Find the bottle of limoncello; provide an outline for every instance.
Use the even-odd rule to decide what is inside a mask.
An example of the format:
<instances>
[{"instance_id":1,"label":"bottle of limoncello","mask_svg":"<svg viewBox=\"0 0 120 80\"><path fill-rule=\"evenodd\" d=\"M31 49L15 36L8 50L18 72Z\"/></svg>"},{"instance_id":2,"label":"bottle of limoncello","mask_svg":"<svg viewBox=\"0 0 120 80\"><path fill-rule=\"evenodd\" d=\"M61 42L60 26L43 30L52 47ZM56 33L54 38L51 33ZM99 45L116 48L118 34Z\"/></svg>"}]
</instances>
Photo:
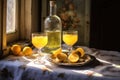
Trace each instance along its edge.
<instances>
[{"instance_id":1,"label":"bottle of limoncello","mask_svg":"<svg viewBox=\"0 0 120 80\"><path fill-rule=\"evenodd\" d=\"M62 25L61 20L56 14L56 1L50 1L50 11L49 16L45 19L44 26L44 31L47 32L48 38L48 42L46 46L45 46L43 51L47 53L50 53L55 50L61 47L61 37Z\"/></svg>"}]
</instances>

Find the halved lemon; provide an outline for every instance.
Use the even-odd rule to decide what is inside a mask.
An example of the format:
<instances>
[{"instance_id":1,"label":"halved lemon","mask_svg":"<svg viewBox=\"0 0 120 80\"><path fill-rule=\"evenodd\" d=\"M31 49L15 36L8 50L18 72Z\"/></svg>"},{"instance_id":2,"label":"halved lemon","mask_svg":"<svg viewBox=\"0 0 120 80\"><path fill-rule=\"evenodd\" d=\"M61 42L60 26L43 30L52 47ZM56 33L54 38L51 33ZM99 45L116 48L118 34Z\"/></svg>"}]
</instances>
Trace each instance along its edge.
<instances>
[{"instance_id":1,"label":"halved lemon","mask_svg":"<svg viewBox=\"0 0 120 80\"><path fill-rule=\"evenodd\" d=\"M52 57L52 58L56 58L58 56L56 55L62 53L62 48L60 48L58 49L54 51L53 50Z\"/></svg>"},{"instance_id":2,"label":"halved lemon","mask_svg":"<svg viewBox=\"0 0 120 80\"><path fill-rule=\"evenodd\" d=\"M63 61L63 62L67 60L67 55L64 53L60 53L56 55L57 59L61 62Z\"/></svg>"},{"instance_id":3,"label":"halved lemon","mask_svg":"<svg viewBox=\"0 0 120 80\"><path fill-rule=\"evenodd\" d=\"M77 51L72 51L72 53L68 56L68 60L73 63L77 62L79 59L79 55L75 52Z\"/></svg>"},{"instance_id":4,"label":"halved lemon","mask_svg":"<svg viewBox=\"0 0 120 80\"><path fill-rule=\"evenodd\" d=\"M78 48L74 51L78 51L79 52L81 57L83 57L85 54L85 52L83 48Z\"/></svg>"}]
</instances>

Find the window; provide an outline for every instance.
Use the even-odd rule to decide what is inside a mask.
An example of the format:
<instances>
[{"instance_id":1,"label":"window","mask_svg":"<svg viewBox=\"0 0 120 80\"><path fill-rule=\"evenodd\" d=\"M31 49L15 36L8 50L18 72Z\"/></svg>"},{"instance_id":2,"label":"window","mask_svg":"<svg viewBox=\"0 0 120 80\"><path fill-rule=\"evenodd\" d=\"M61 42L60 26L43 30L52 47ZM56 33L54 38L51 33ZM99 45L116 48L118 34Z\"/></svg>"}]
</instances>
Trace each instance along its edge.
<instances>
[{"instance_id":1,"label":"window","mask_svg":"<svg viewBox=\"0 0 120 80\"><path fill-rule=\"evenodd\" d=\"M18 19L19 13L19 4L18 6L19 1L17 0L6 0L6 29L7 37L7 41L8 43L11 42L15 41L19 39L19 30L20 32L19 27L21 27L17 24L19 24L19 17Z\"/></svg>"},{"instance_id":2,"label":"window","mask_svg":"<svg viewBox=\"0 0 120 80\"><path fill-rule=\"evenodd\" d=\"M6 27L7 25L6 32L9 33L15 32L16 27L15 29L15 24L16 18L15 20L16 16L16 0L7 0L7 15L6 19L7 17Z\"/></svg>"}]
</instances>

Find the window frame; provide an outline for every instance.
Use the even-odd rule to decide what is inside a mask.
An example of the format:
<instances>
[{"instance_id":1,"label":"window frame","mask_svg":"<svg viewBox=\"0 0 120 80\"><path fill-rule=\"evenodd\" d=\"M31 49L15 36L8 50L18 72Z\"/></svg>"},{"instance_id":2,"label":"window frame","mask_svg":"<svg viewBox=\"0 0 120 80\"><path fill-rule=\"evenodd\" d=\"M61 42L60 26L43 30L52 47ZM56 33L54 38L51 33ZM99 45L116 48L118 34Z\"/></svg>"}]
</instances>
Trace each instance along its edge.
<instances>
[{"instance_id":1,"label":"window frame","mask_svg":"<svg viewBox=\"0 0 120 80\"><path fill-rule=\"evenodd\" d=\"M6 43L7 45L6 40L6 26L5 28L6 24L6 0L0 0L0 17L1 15L0 22L0 57L1 59L1 55L6 55L7 54L6 50L7 52Z\"/></svg>"},{"instance_id":2,"label":"window frame","mask_svg":"<svg viewBox=\"0 0 120 80\"><path fill-rule=\"evenodd\" d=\"M32 0L21 0L21 2L20 3L22 3L20 4L21 6L20 6L20 23L19 24L20 25L20 32L21 34L19 35L20 36L20 39L19 40L30 40L31 39L31 30L32 30L32 13L31 13L31 9L32 9ZM22 4L22 5L21 4Z\"/></svg>"},{"instance_id":3,"label":"window frame","mask_svg":"<svg viewBox=\"0 0 120 80\"><path fill-rule=\"evenodd\" d=\"M1 15L0 20L0 53L2 50L2 14L3 16L2 10L3 12L2 7L2 0L0 0L0 17Z\"/></svg>"}]
</instances>

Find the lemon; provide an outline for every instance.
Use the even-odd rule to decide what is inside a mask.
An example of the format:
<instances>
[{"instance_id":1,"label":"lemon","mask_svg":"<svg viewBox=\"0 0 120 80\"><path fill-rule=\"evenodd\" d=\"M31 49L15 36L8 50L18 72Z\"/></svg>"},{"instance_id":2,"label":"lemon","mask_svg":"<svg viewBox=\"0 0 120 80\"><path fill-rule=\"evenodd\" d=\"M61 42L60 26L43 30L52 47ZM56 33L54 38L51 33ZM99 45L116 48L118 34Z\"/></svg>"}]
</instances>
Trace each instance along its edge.
<instances>
[{"instance_id":1,"label":"lemon","mask_svg":"<svg viewBox=\"0 0 120 80\"><path fill-rule=\"evenodd\" d=\"M60 48L54 51L53 52L52 57L55 58L58 56L56 55L62 53L62 48Z\"/></svg>"},{"instance_id":2,"label":"lemon","mask_svg":"<svg viewBox=\"0 0 120 80\"><path fill-rule=\"evenodd\" d=\"M27 46L25 47L24 47L22 51L25 56L31 56L33 52L31 47Z\"/></svg>"},{"instance_id":3,"label":"lemon","mask_svg":"<svg viewBox=\"0 0 120 80\"><path fill-rule=\"evenodd\" d=\"M77 62L79 60L79 56L80 55L76 54L76 51L72 51L72 53L68 56L68 60L73 63Z\"/></svg>"},{"instance_id":4,"label":"lemon","mask_svg":"<svg viewBox=\"0 0 120 80\"><path fill-rule=\"evenodd\" d=\"M20 56L24 56L23 52L22 51L17 55Z\"/></svg>"},{"instance_id":5,"label":"lemon","mask_svg":"<svg viewBox=\"0 0 120 80\"><path fill-rule=\"evenodd\" d=\"M15 45L12 45L11 50L14 55L18 55L21 51L21 46L17 44L13 44Z\"/></svg>"},{"instance_id":6,"label":"lemon","mask_svg":"<svg viewBox=\"0 0 120 80\"><path fill-rule=\"evenodd\" d=\"M83 57L85 54L85 52L83 48L78 48L75 50L79 52L81 57Z\"/></svg>"},{"instance_id":7,"label":"lemon","mask_svg":"<svg viewBox=\"0 0 120 80\"><path fill-rule=\"evenodd\" d=\"M60 53L56 55L56 56L60 62L63 61L63 62L67 60L67 55L64 53Z\"/></svg>"}]
</instances>

